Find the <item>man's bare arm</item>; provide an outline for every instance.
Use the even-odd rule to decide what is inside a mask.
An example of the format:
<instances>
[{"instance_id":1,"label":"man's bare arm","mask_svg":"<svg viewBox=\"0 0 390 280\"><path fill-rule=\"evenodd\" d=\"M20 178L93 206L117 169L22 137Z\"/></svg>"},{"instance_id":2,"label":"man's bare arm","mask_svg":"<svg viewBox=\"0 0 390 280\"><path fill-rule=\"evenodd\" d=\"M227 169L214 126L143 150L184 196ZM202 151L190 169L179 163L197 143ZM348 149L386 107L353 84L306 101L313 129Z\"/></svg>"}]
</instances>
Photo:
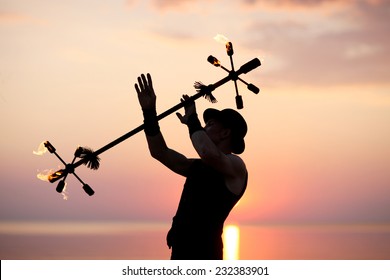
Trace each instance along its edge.
<instances>
[{"instance_id":1,"label":"man's bare arm","mask_svg":"<svg viewBox=\"0 0 390 280\"><path fill-rule=\"evenodd\" d=\"M179 113L177 115L181 122L189 126L191 140L194 147L203 162L212 167L221 173L224 174L226 183L230 191L238 195L244 187L247 174L245 165L241 158L235 155L223 153L210 138L207 134L201 127L197 117L195 103L193 102L186 105L185 108L185 114L184 116ZM190 98L186 95L183 95L182 102L184 102Z\"/></svg>"},{"instance_id":2,"label":"man's bare arm","mask_svg":"<svg viewBox=\"0 0 390 280\"><path fill-rule=\"evenodd\" d=\"M193 160L189 159L182 154L176 151L169 148L166 144L162 134L160 133L154 136L146 136L150 153L152 157L159 161L174 172L183 176L187 176L188 170Z\"/></svg>"},{"instance_id":3,"label":"man's bare arm","mask_svg":"<svg viewBox=\"0 0 390 280\"><path fill-rule=\"evenodd\" d=\"M143 74L137 79L138 83L135 84L135 88L139 102L143 111L144 117L144 129L146 136L150 153L154 158L158 160L173 171L181 175L186 176L189 167L192 161L188 159L183 155L171 149L167 146L159 127L156 112L156 95L153 88L152 78L150 74L145 75Z\"/></svg>"}]
</instances>

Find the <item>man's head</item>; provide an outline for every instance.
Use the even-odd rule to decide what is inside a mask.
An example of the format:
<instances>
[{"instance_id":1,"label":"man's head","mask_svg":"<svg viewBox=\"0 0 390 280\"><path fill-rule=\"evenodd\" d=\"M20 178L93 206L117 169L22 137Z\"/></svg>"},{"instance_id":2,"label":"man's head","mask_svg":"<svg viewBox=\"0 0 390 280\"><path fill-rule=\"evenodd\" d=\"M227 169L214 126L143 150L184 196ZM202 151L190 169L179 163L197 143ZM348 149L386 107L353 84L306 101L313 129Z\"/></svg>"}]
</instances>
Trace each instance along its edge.
<instances>
[{"instance_id":1,"label":"man's head","mask_svg":"<svg viewBox=\"0 0 390 280\"><path fill-rule=\"evenodd\" d=\"M206 124L206 131L207 129L207 122L214 120L220 124L224 128L229 130L230 132L228 136L230 137L230 141L231 151L236 154L241 154L245 149L245 145L244 138L247 132L247 125L243 117L236 111L232 109L225 109L220 111L215 109L209 109L205 110L203 114L203 118Z\"/></svg>"}]
</instances>

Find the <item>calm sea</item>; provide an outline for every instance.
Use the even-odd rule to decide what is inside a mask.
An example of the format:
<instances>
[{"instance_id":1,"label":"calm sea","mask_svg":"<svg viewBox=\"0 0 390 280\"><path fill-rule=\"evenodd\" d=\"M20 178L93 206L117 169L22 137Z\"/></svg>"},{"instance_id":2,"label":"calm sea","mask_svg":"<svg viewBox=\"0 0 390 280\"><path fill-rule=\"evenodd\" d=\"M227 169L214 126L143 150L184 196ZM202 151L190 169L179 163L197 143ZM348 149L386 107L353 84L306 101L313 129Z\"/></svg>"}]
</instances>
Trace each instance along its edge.
<instances>
[{"instance_id":1,"label":"calm sea","mask_svg":"<svg viewBox=\"0 0 390 280\"><path fill-rule=\"evenodd\" d=\"M87 223L15 222L0 222L0 259L88 259L92 260L99 259L108 260L151 259L162 260L170 258L170 251L165 244L165 236L169 228L169 224L145 223ZM291 260L332 259L336 260L349 259L355 260L360 259L374 260L381 259L390 260L390 225L287 225L272 226L258 225L237 225L226 228L224 238L226 258L280 260Z\"/></svg>"}]
</instances>

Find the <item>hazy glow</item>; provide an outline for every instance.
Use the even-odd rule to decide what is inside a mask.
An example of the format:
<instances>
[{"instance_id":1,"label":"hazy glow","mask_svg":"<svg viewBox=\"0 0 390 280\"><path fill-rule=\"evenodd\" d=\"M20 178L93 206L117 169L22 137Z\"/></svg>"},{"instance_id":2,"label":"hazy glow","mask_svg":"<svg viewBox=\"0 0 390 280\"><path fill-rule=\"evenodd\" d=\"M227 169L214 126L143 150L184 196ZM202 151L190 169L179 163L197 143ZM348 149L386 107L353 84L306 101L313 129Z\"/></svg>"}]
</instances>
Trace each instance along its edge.
<instances>
[{"instance_id":1,"label":"hazy glow","mask_svg":"<svg viewBox=\"0 0 390 280\"><path fill-rule=\"evenodd\" d=\"M145 223L113 222L38 222L0 222L0 234L5 234L18 235L22 234L37 235L58 235L62 234L67 235L87 235L96 234L100 235L109 234L115 234L132 231L143 231L156 229L163 230L170 225L165 224L151 223L143 222Z\"/></svg>"},{"instance_id":2,"label":"hazy glow","mask_svg":"<svg viewBox=\"0 0 390 280\"><path fill-rule=\"evenodd\" d=\"M0 222L0 236L3 242L0 243L0 259L113 259L117 260L142 259L168 259L170 253L164 241L169 224L141 222L84 222ZM341 260L356 260L360 259L389 260L390 244L388 240L390 225L304 225L240 226L240 260L294 260L298 259L309 260L326 260L330 259Z\"/></svg>"}]
</instances>

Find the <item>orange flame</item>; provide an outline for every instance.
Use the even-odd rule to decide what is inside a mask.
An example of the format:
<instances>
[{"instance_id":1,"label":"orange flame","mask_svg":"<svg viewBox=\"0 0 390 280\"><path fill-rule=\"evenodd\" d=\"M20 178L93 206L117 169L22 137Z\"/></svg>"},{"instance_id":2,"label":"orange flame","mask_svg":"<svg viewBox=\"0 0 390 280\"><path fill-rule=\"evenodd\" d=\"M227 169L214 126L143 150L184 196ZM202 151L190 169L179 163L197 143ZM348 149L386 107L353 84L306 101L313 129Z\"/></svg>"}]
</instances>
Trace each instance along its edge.
<instances>
[{"instance_id":1,"label":"orange flame","mask_svg":"<svg viewBox=\"0 0 390 280\"><path fill-rule=\"evenodd\" d=\"M38 170L37 178L41 180L46 182L50 182L50 178L51 178L56 175L59 175L56 173L60 173L59 171L55 172L54 169L46 169L42 171L40 171ZM68 200L69 196L68 197L68 193L66 190L67 183L65 181L65 186L61 194L62 194L64 200Z\"/></svg>"},{"instance_id":2,"label":"orange flame","mask_svg":"<svg viewBox=\"0 0 390 280\"><path fill-rule=\"evenodd\" d=\"M46 169L41 172L38 170L37 178L43 181L49 182L49 176L55 171L52 169Z\"/></svg>"},{"instance_id":3,"label":"orange flame","mask_svg":"<svg viewBox=\"0 0 390 280\"><path fill-rule=\"evenodd\" d=\"M33 151L33 154L41 156L41 155L45 154L48 150L45 146L44 144L45 142L44 140L38 147L37 151Z\"/></svg>"},{"instance_id":4,"label":"orange flame","mask_svg":"<svg viewBox=\"0 0 390 280\"><path fill-rule=\"evenodd\" d=\"M48 181L51 182L55 182L58 177L62 176L65 171L66 170L61 169L55 172L52 172L52 174L49 174L48 177Z\"/></svg>"}]
</instances>

